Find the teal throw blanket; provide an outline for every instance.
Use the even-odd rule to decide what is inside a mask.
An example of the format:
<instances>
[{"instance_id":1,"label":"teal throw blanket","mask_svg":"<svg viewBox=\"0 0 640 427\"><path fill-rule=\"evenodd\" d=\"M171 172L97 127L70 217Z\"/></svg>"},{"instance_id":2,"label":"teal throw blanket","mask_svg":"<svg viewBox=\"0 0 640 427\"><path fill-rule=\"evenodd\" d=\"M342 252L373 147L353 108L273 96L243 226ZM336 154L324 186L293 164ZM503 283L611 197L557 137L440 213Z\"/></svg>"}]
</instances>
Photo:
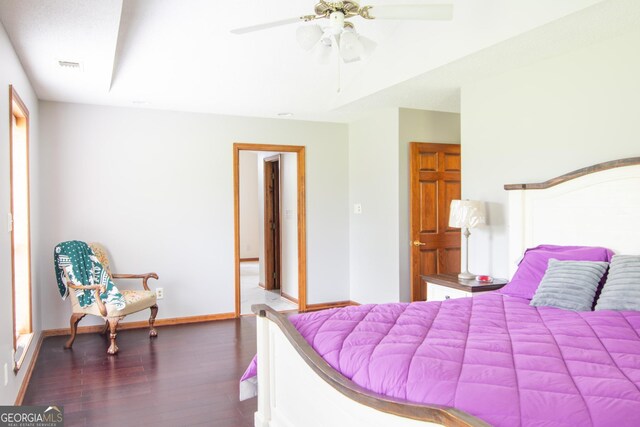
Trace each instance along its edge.
<instances>
[{"instance_id":1,"label":"teal throw blanket","mask_svg":"<svg viewBox=\"0 0 640 427\"><path fill-rule=\"evenodd\" d=\"M125 301L106 271L87 243L80 241L67 241L57 245L54 250L54 260L57 283L61 298L65 299L68 295L67 278L64 273L65 270L69 279L74 285L101 285L105 287L105 291L99 296L105 304L113 304L119 311L125 307ZM76 294L79 303L82 308L95 303L95 293L91 290L73 290Z\"/></svg>"}]
</instances>

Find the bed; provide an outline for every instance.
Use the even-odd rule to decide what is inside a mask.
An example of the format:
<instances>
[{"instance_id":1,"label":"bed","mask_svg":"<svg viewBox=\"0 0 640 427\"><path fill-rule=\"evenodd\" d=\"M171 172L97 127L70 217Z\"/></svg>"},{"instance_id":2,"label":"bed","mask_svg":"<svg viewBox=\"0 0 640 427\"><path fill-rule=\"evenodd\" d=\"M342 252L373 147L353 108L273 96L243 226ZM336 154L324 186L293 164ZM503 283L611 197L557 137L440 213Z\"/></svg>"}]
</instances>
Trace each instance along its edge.
<instances>
[{"instance_id":1,"label":"bed","mask_svg":"<svg viewBox=\"0 0 640 427\"><path fill-rule=\"evenodd\" d=\"M287 317L264 306L256 306L258 334L257 376L259 388L255 426L420 426L439 425L462 426L505 425L634 425L640 416L640 311L572 311L549 307L532 307L527 298L495 293L444 301L357 306ZM598 164L542 183L509 185L509 258L514 270L525 249L541 244L599 246L613 249L617 253L640 254L639 235L633 233L636 219L640 216L640 157ZM250 368L243 378L245 386L254 382Z\"/></svg>"}]
</instances>

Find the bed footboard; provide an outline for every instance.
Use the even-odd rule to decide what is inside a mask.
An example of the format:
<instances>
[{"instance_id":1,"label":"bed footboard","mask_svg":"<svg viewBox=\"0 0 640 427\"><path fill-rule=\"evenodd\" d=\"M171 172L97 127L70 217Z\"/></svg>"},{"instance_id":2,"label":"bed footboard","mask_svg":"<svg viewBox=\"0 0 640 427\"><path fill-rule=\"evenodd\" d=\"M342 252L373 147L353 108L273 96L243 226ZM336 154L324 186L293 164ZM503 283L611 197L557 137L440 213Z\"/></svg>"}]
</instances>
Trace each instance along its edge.
<instances>
[{"instance_id":1,"label":"bed footboard","mask_svg":"<svg viewBox=\"0 0 640 427\"><path fill-rule=\"evenodd\" d=\"M266 305L254 305L253 310L257 315L258 379L258 409L255 415L255 427L331 426L402 427L451 426L489 426L485 422L454 408L420 405L371 393L347 379L328 365L311 347L284 315L278 313Z\"/></svg>"}]
</instances>

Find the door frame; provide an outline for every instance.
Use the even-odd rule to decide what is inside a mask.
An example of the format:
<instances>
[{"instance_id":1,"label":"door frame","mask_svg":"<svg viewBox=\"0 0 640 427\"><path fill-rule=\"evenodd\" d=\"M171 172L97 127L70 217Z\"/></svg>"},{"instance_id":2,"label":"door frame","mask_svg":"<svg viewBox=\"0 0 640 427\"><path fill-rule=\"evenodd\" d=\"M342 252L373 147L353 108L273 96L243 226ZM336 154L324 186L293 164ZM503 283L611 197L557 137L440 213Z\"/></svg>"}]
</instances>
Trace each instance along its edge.
<instances>
[{"instance_id":1,"label":"door frame","mask_svg":"<svg viewBox=\"0 0 640 427\"><path fill-rule=\"evenodd\" d=\"M297 173L298 247L298 303L300 312L305 312L307 307L306 286L307 272L306 257L306 222L305 151L305 146L240 143L233 143L233 170L234 192L234 245L235 279L235 318L240 317L241 308L240 289L240 237L239 166L239 151L289 152L297 154Z\"/></svg>"},{"instance_id":2,"label":"door frame","mask_svg":"<svg viewBox=\"0 0 640 427\"><path fill-rule=\"evenodd\" d=\"M264 255L265 275L264 290L274 290L281 289L281 256L282 252L281 241L281 208L280 153L263 159L263 166L264 216L263 220L264 240ZM273 173L274 164L278 164L277 171L277 176L274 177L275 185L274 191L275 197L269 196L267 191L268 183L268 176L269 172ZM277 205L277 213L272 220L277 223L277 233L272 233L268 232L270 215L266 214L276 207ZM271 249L275 247L275 251ZM271 267L275 264L275 268Z\"/></svg>"}]
</instances>

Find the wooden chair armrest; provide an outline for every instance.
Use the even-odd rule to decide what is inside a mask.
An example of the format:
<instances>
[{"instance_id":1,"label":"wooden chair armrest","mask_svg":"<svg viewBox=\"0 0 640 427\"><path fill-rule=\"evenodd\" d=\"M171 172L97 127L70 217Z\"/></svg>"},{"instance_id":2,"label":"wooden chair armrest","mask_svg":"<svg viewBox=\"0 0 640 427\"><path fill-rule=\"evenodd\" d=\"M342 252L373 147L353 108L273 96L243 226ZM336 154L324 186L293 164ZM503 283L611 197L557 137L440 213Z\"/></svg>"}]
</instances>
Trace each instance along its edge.
<instances>
[{"instance_id":1,"label":"wooden chair armrest","mask_svg":"<svg viewBox=\"0 0 640 427\"><path fill-rule=\"evenodd\" d=\"M67 284L68 287L73 289L88 290L99 290L104 291L104 286L98 285L86 285L88 286L82 285L77 285L70 283Z\"/></svg>"},{"instance_id":2,"label":"wooden chair armrest","mask_svg":"<svg viewBox=\"0 0 640 427\"><path fill-rule=\"evenodd\" d=\"M102 316L107 317L107 312L106 307L100 297L100 294L105 291L105 287L101 285L89 285L85 286L81 285L76 285L71 281L67 272L64 268L63 273L67 280L67 286L72 289L91 290L93 289L95 292L95 297L96 303Z\"/></svg>"},{"instance_id":3,"label":"wooden chair armrest","mask_svg":"<svg viewBox=\"0 0 640 427\"><path fill-rule=\"evenodd\" d=\"M151 278L158 280L159 279L158 275L154 272L150 273L142 274L112 274L113 279L142 279L142 283L145 290L150 291L148 286L147 281Z\"/></svg>"},{"instance_id":4,"label":"wooden chair armrest","mask_svg":"<svg viewBox=\"0 0 640 427\"><path fill-rule=\"evenodd\" d=\"M95 297L96 303L102 316L107 316L107 311L106 307L99 295L105 291L105 287L100 285L89 285L85 286L81 285L76 285L69 282L68 281L67 286L72 289L87 290L95 290Z\"/></svg>"}]
</instances>

